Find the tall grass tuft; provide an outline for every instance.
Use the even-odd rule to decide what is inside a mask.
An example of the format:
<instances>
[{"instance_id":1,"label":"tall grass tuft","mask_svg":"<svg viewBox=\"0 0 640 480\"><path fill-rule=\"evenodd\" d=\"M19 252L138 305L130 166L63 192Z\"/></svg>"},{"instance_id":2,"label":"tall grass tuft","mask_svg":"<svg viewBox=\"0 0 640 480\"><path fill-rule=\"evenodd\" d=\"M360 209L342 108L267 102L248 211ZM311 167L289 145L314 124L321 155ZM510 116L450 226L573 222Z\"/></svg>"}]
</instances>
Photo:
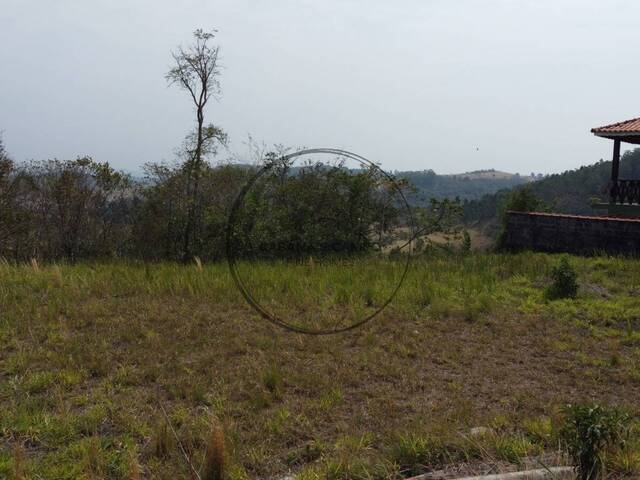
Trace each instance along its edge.
<instances>
[{"instance_id":1,"label":"tall grass tuft","mask_svg":"<svg viewBox=\"0 0 640 480\"><path fill-rule=\"evenodd\" d=\"M95 436L90 439L85 452L85 472L89 478L102 478L103 474L103 461L101 451L100 439L96 436Z\"/></svg>"},{"instance_id":2,"label":"tall grass tuft","mask_svg":"<svg viewBox=\"0 0 640 480\"><path fill-rule=\"evenodd\" d=\"M401 435L397 439L392 448L391 456L394 462L399 466L401 471L404 475L411 476L418 475L424 472L427 467L437 461L442 452L441 446L437 444L434 440L428 437L413 435Z\"/></svg>"},{"instance_id":3,"label":"tall grass tuft","mask_svg":"<svg viewBox=\"0 0 640 480\"><path fill-rule=\"evenodd\" d=\"M216 424L212 429L207 443L205 459L201 477L202 480L223 480L225 476L226 459L224 433L221 427Z\"/></svg>"},{"instance_id":4,"label":"tall grass tuft","mask_svg":"<svg viewBox=\"0 0 640 480\"><path fill-rule=\"evenodd\" d=\"M195 255L194 260L196 267L196 269L201 272L203 271L203 265L201 260L197 255L196 257Z\"/></svg>"},{"instance_id":5,"label":"tall grass tuft","mask_svg":"<svg viewBox=\"0 0 640 480\"><path fill-rule=\"evenodd\" d=\"M166 459L169 455L173 445L172 438L169 434L169 429L166 421L162 421L164 422L159 423L156 430L154 438L153 449L155 456L162 459Z\"/></svg>"}]
</instances>

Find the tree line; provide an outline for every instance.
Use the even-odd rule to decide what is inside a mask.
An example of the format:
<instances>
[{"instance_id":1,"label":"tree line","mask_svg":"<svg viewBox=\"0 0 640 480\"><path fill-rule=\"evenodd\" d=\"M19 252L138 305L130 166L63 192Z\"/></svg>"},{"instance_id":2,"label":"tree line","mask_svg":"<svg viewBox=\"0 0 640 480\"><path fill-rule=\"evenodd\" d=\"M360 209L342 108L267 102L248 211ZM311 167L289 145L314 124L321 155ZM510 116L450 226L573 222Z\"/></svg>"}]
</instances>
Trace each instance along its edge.
<instances>
[{"instance_id":1,"label":"tree line","mask_svg":"<svg viewBox=\"0 0 640 480\"><path fill-rule=\"evenodd\" d=\"M330 164L317 163L295 168L278 153L270 151L259 165L203 163L200 168L198 194L193 197L193 174L189 164L147 164L143 178L136 179L88 156L71 160L49 160L15 163L8 156L0 139L0 257L18 261L34 258L58 261L110 258L134 258L148 260L192 261L194 257L215 260L224 258L229 215L240 191L264 168L263 174L252 184L237 212L232 237L235 253L248 257L304 258L309 255L348 254L385 249L401 239L408 240L410 221L400 195L411 190L406 182L395 183L374 169L349 170L342 163ZM414 226L426 233L455 228L460 212L459 203L433 200L428 207L413 209Z\"/></svg>"}]
</instances>

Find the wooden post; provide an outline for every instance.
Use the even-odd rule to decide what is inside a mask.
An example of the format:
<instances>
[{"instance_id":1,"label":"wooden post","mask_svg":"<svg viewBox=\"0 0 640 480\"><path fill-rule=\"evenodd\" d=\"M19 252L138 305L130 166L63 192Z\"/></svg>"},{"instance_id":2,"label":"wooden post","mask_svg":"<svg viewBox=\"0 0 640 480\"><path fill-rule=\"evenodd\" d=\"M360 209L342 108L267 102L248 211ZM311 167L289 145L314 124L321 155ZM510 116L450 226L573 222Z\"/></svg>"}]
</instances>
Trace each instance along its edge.
<instances>
[{"instance_id":1,"label":"wooden post","mask_svg":"<svg viewBox=\"0 0 640 480\"><path fill-rule=\"evenodd\" d=\"M620 148L620 140L614 140L614 145L612 163L612 169L611 178L612 182L616 182L617 183L619 175Z\"/></svg>"}]
</instances>

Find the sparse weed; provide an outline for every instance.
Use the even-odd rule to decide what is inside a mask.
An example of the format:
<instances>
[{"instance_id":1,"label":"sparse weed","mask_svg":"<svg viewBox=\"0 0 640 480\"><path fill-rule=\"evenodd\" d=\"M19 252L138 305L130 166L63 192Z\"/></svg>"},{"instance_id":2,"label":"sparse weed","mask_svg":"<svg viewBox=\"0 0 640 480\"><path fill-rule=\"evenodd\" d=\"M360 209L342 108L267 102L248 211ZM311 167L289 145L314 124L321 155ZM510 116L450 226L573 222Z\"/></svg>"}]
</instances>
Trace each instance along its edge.
<instances>
[{"instance_id":1,"label":"sparse weed","mask_svg":"<svg viewBox=\"0 0 640 480\"><path fill-rule=\"evenodd\" d=\"M307 464L317 460L327 451L327 447L322 441L315 440L305 444L302 448L299 448L292 451L287 455L287 463L290 465Z\"/></svg>"},{"instance_id":2,"label":"sparse weed","mask_svg":"<svg viewBox=\"0 0 640 480\"><path fill-rule=\"evenodd\" d=\"M335 388L325 393L320 397L319 404L320 408L323 409L329 410L333 407L342 403L344 399L344 397L342 392L339 388Z\"/></svg>"},{"instance_id":3,"label":"sparse weed","mask_svg":"<svg viewBox=\"0 0 640 480\"><path fill-rule=\"evenodd\" d=\"M277 396L282 387L282 382L283 380L281 371L277 367L272 365L264 372L263 377L263 384L266 389L272 394Z\"/></svg>"}]
</instances>

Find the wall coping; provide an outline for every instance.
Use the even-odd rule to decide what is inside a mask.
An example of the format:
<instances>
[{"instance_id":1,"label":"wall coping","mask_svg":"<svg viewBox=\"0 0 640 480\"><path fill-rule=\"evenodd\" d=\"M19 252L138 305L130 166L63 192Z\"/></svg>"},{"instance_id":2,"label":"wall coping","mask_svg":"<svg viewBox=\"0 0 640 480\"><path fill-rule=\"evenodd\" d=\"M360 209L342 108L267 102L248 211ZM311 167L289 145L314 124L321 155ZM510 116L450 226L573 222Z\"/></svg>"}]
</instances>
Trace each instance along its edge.
<instances>
[{"instance_id":1,"label":"wall coping","mask_svg":"<svg viewBox=\"0 0 640 480\"><path fill-rule=\"evenodd\" d=\"M506 212L510 215L516 215L536 217L557 218L562 218L592 221L613 222L636 223L640 223L640 218L611 217L603 216L591 216L575 215L555 213L537 212L528 212L512 211L510 210Z\"/></svg>"}]
</instances>

